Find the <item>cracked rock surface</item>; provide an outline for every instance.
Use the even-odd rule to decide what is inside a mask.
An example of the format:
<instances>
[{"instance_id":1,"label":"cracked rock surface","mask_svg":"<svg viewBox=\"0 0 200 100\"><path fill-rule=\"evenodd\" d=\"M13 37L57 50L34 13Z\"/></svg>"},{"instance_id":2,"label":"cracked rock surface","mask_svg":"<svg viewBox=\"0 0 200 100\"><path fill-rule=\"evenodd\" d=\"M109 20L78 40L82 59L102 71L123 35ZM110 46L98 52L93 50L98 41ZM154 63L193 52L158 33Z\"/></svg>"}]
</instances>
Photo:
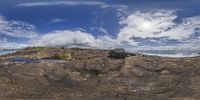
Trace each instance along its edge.
<instances>
[{"instance_id":1,"label":"cracked rock surface","mask_svg":"<svg viewBox=\"0 0 200 100\"><path fill-rule=\"evenodd\" d=\"M109 51L105 50L85 49L47 49L39 51L32 51L27 49L11 54L5 55L0 57L0 100L162 100L200 100L200 57L184 58L168 58L138 55L126 57L125 59L116 59L108 57ZM42 59L43 58L47 58L57 53L69 53L72 55L72 59L68 60ZM31 62L11 61L8 59L13 57L23 57L27 59L33 59L38 61Z\"/></svg>"}]
</instances>

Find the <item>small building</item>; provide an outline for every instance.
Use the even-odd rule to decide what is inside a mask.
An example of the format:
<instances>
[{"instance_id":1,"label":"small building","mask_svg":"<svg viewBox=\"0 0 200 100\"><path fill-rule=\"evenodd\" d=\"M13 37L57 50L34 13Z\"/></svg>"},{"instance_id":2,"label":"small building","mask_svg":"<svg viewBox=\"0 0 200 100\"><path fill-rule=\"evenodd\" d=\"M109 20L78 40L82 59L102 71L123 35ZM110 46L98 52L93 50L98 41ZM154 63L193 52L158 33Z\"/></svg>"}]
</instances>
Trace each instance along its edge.
<instances>
[{"instance_id":1,"label":"small building","mask_svg":"<svg viewBox=\"0 0 200 100\"><path fill-rule=\"evenodd\" d=\"M125 58L126 57L126 53L124 49L122 48L117 48L115 49L110 51L110 57L117 58Z\"/></svg>"}]
</instances>

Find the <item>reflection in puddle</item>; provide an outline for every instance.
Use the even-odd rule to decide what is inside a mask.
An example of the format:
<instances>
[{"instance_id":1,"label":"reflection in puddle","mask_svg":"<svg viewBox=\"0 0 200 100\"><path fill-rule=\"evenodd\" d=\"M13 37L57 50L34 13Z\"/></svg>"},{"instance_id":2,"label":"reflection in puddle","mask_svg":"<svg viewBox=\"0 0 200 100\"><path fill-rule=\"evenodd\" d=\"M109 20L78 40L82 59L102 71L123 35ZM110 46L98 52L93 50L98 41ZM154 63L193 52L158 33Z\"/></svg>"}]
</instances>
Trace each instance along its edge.
<instances>
[{"instance_id":1,"label":"reflection in puddle","mask_svg":"<svg viewBox=\"0 0 200 100\"><path fill-rule=\"evenodd\" d=\"M19 62L32 63L37 63L41 62L41 61L33 59L22 57L14 57L6 59L9 61L15 62Z\"/></svg>"},{"instance_id":2,"label":"reflection in puddle","mask_svg":"<svg viewBox=\"0 0 200 100\"><path fill-rule=\"evenodd\" d=\"M10 57L12 58L7 58L8 61L15 62L19 62L30 63L34 63L47 62L59 62L57 63L67 62L65 60L61 60L47 59L34 59L23 57Z\"/></svg>"}]
</instances>

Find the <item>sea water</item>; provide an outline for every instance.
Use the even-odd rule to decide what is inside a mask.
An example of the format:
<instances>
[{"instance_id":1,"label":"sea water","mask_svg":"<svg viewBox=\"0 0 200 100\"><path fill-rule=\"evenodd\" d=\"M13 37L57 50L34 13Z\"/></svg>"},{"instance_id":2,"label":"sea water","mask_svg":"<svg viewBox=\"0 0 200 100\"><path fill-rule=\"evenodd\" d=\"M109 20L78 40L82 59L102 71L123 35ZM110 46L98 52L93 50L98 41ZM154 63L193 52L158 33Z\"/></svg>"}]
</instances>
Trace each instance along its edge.
<instances>
[{"instance_id":1,"label":"sea water","mask_svg":"<svg viewBox=\"0 0 200 100\"><path fill-rule=\"evenodd\" d=\"M191 57L200 56L200 50L128 50L128 52L132 52L137 53L148 55L156 56L167 57L179 58L184 57ZM15 50L0 50L0 55L12 53L17 51Z\"/></svg>"},{"instance_id":2,"label":"sea water","mask_svg":"<svg viewBox=\"0 0 200 100\"><path fill-rule=\"evenodd\" d=\"M0 55L1 55L12 53L17 51L15 50L0 50Z\"/></svg>"},{"instance_id":3,"label":"sea water","mask_svg":"<svg viewBox=\"0 0 200 100\"><path fill-rule=\"evenodd\" d=\"M138 50L134 52L136 52L142 54L155 56L168 57L178 58L185 57L191 57L200 56L200 50Z\"/></svg>"}]
</instances>

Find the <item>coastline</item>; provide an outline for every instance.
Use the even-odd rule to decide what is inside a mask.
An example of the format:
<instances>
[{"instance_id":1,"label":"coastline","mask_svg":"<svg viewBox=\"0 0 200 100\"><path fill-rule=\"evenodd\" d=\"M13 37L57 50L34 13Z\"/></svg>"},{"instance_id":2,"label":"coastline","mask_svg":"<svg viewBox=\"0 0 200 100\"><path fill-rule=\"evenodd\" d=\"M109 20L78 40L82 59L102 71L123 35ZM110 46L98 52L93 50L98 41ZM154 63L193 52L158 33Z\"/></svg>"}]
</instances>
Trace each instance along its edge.
<instances>
[{"instance_id":1,"label":"coastline","mask_svg":"<svg viewBox=\"0 0 200 100\"><path fill-rule=\"evenodd\" d=\"M17 50L10 50L8 51L4 50L0 50L0 56L3 55L4 55L17 52Z\"/></svg>"},{"instance_id":2,"label":"coastline","mask_svg":"<svg viewBox=\"0 0 200 100\"><path fill-rule=\"evenodd\" d=\"M200 53L200 50L190 50L192 51L188 50L135 50L133 51L129 50L128 52L142 55L147 56L163 57L170 58L185 58L192 57L196 57L200 56L199 51ZM8 55L14 53L15 53L21 50L22 51L26 49L14 50L10 50L10 49L8 50L0 50L0 56L4 55ZM96 50L105 50L106 49L98 49L92 48L91 49ZM78 49L89 49L91 48L77 48ZM58 47L57 49L59 49ZM70 49L69 47L68 49ZM106 51L107 50L108 50L107 48Z\"/></svg>"}]
</instances>

